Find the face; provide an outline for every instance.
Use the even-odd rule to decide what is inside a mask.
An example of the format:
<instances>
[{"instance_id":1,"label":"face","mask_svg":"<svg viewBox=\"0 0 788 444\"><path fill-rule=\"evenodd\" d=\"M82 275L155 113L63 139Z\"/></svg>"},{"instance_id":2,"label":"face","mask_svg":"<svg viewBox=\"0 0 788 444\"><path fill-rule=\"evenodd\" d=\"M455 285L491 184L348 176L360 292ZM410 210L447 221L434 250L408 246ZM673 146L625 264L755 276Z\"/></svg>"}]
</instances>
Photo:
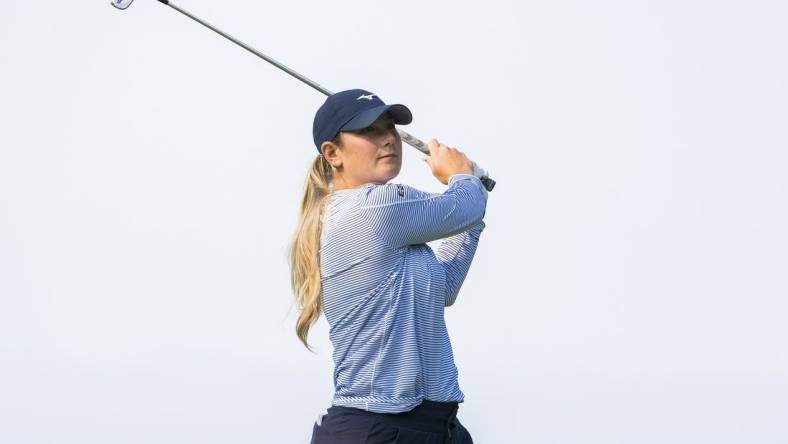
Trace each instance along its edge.
<instances>
[{"instance_id":1,"label":"face","mask_svg":"<svg viewBox=\"0 0 788 444\"><path fill-rule=\"evenodd\" d=\"M402 162L402 141L395 127L393 120L388 113L384 113L372 124L366 128L347 132L341 132L341 147L337 147L333 142L324 142L322 146L324 157L335 168L334 175L335 189L354 188L367 183L384 184L399 174Z\"/></svg>"}]
</instances>

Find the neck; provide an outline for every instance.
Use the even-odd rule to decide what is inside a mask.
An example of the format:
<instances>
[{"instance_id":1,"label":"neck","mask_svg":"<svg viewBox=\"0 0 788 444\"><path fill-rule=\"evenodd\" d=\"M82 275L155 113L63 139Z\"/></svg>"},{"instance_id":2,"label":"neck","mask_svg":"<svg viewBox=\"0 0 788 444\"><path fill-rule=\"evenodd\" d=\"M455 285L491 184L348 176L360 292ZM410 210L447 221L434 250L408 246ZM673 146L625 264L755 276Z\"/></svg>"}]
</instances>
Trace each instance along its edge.
<instances>
[{"instance_id":1,"label":"neck","mask_svg":"<svg viewBox=\"0 0 788 444\"><path fill-rule=\"evenodd\" d=\"M333 191L337 191L358 188L369 183L374 183L381 184L384 182L368 181L368 182L348 180L340 176L335 176L334 179Z\"/></svg>"}]
</instances>

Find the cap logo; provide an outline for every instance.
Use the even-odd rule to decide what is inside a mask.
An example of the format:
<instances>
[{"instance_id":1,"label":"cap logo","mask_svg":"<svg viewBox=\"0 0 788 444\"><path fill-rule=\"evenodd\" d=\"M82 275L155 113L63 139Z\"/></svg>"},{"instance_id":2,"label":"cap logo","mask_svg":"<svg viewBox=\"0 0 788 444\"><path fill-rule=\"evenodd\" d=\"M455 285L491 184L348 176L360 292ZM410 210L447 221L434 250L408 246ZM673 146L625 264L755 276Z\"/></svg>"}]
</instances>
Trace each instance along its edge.
<instances>
[{"instance_id":1,"label":"cap logo","mask_svg":"<svg viewBox=\"0 0 788 444\"><path fill-rule=\"evenodd\" d=\"M372 101L374 96L375 98L375 94L370 94L368 95L363 95L359 96L356 100L366 99L371 101L371 99Z\"/></svg>"}]
</instances>

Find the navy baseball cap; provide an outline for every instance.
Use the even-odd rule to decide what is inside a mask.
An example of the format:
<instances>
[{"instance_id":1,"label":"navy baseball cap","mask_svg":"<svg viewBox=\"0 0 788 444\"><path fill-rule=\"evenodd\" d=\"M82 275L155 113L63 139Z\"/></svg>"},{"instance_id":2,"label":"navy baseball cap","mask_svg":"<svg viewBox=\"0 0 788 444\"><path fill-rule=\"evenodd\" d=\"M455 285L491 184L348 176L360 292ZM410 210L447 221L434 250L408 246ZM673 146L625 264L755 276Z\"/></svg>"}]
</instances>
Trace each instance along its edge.
<instances>
[{"instance_id":1,"label":"navy baseball cap","mask_svg":"<svg viewBox=\"0 0 788 444\"><path fill-rule=\"evenodd\" d=\"M377 95L362 89L351 89L331 94L316 112L313 123L313 137L318 153L322 154L320 146L323 142L333 140L340 131L348 131L366 128L377 120L383 113L388 111L395 123L403 125L411 123L412 119L411 111L405 106L401 104L386 105Z\"/></svg>"}]
</instances>

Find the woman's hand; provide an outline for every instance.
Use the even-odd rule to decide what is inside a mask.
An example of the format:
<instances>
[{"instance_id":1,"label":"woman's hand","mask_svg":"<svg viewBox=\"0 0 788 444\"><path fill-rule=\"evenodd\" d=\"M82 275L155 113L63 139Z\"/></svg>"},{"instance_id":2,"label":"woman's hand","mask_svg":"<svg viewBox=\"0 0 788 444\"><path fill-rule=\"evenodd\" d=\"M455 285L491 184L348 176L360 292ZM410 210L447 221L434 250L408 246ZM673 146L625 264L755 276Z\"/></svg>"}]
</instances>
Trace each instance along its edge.
<instances>
[{"instance_id":1,"label":"woman's hand","mask_svg":"<svg viewBox=\"0 0 788 444\"><path fill-rule=\"evenodd\" d=\"M464 153L455 148L440 144L436 139L432 138L427 143L431 155L422 158L430 167L433 175L443 184L448 184L448 180L452 175L461 173L468 174L473 174L473 163Z\"/></svg>"}]
</instances>

